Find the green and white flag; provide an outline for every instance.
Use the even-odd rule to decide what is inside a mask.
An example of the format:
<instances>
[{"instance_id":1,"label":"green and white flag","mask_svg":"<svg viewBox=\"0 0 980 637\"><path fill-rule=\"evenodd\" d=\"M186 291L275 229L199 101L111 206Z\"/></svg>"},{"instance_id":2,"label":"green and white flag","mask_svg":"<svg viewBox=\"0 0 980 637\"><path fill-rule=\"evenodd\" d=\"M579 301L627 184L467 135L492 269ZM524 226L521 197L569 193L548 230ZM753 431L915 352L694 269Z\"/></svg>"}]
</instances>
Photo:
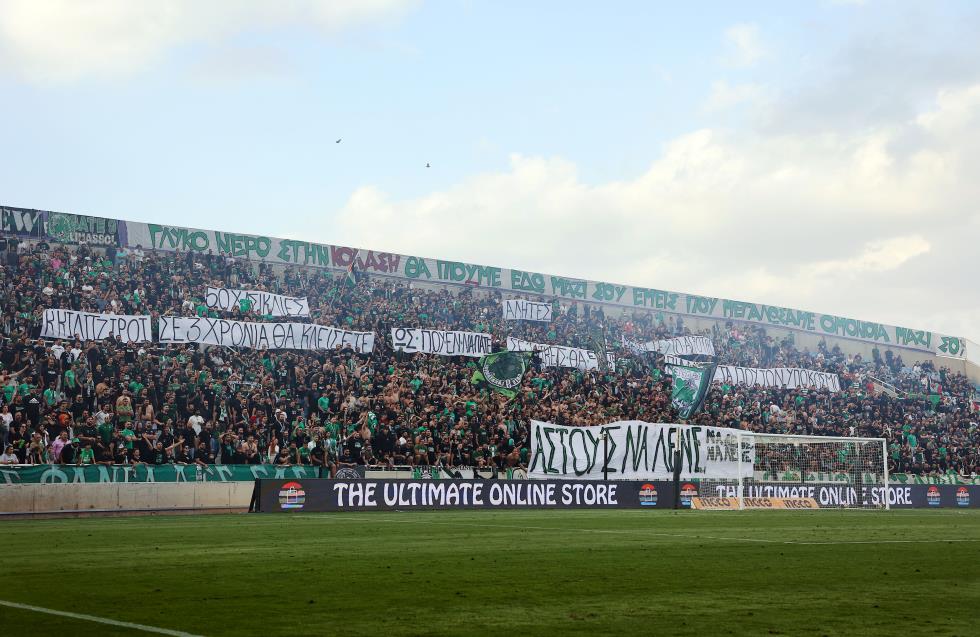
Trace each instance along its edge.
<instances>
[{"instance_id":1,"label":"green and white flag","mask_svg":"<svg viewBox=\"0 0 980 637\"><path fill-rule=\"evenodd\" d=\"M494 390L511 398L515 397L527 368L533 352L521 352L505 351L490 354L481 358L477 364L477 369L474 373L471 382L475 384L485 382Z\"/></svg>"},{"instance_id":2,"label":"green and white flag","mask_svg":"<svg viewBox=\"0 0 980 637\"><path fill-rule=\"evenodd\" d=\"M665 369L667 374L672 375L672 405L678 410L680 419L687 419L695 413L701 406L714 375L714 365L704 367L684 365L668 364Z\"/></svg>"}]
</instances>

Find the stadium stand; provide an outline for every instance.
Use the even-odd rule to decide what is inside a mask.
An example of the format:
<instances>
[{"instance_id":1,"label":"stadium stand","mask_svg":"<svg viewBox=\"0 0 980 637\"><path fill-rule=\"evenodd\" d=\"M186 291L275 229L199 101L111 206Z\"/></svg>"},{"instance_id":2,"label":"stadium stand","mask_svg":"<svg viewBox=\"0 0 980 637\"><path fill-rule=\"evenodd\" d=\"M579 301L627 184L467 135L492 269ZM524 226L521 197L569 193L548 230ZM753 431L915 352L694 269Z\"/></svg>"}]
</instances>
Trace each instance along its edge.
<instances>
[{"instance_id":1,"label":"stadium stand","mask_svg":"<svg viewBox=\"0 0 980 637\"><path fill-rule=\"evenodd\" d=\"M622 352L616 369L579 370L532 365L513 399L472 383L474 359L456 356L419 356L393 350L390 329L401 326L491 333L494 351L503 349L508 335L532 342L589 348L599 330L607 342L644 341L693 334L682 318L642 308L607 315L603 306L549 298L556 316L550 324L502 320L500 291L405 282L360 272L264 263L208 253L106 248L4 238L0 286L2 341L0 348L0 433L4 442L0 464L125 464L142 463L322 465L333 471L346 465L417 465L513 468L527 465L529 419L572 425L593 425L619 419L676 422L662 366L643 364ZM773 336L763 327L734 322L718 322L701 333L711 338L721 363L753 367L796 367L838 374L842 391L714 385L694 422L776 433L886 437L892 472L975 475L980 471L980 432L970 379L928 360L908 360L886 348L865 358L823 341L814 349L797 346L793 336ZM260 290L309 298L310 319L291 319L377 333L373 353L262 350L141 343L39 339L42 313L47 308L159 316L206 316L270 322L273 316L257 316L244 304L226 312L207 307L202 297L207 286Z\"/></svg>"}]
</instances>

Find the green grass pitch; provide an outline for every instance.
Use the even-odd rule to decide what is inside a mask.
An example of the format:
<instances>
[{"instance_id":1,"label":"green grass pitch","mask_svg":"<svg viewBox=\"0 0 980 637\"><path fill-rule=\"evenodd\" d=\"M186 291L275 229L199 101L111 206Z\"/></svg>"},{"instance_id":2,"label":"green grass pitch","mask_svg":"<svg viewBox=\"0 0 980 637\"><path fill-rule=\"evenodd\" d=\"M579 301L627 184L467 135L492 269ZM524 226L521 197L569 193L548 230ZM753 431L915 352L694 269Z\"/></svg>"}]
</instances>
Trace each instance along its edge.
<instances>
[{"instance_id":1,"label":"green grass pitch","mask_svg":"<svg viewBox=\"0 0 980 637\"><path fill-rule=\"evenodd\" d=\"M800 512L545 511L541 510L143 517L2 521L1 600L201 635L647 635L980 635L980 511ZM0 605L0 633L12 635L134 635L129 629Z\"/></svg>"}]
</instances>

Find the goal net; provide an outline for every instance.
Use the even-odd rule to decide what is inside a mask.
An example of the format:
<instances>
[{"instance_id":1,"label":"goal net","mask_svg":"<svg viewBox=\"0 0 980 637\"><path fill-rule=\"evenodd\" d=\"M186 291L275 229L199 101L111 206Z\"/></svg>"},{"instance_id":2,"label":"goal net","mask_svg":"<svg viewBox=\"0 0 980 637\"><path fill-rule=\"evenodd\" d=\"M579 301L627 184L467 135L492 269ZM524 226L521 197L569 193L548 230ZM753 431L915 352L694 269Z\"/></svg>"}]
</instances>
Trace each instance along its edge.
<instances>
[{"instance_id":1,"label":"goal net","mask_svg":"<svg viewBox=\"0 0 980 637\"><path fill-rule=\"evenodd\" d=\"M862 509L888 509L888 473L885 440L878 438L803 436L740 432L735 436L740 450L740 459L737 477L715 478L707 476L697 481L698 499L723 498L728 504L716 508L773 508L773 502L815 506L821 508Z\"/></svg>"}]
</instances>

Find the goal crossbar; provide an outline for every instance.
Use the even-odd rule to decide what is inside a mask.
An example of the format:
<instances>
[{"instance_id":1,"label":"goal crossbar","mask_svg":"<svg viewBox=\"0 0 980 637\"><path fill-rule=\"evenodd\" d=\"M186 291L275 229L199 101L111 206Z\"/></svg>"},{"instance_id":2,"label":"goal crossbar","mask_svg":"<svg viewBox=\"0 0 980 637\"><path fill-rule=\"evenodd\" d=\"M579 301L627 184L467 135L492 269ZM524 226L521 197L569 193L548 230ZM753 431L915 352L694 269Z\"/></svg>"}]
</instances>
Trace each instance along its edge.
<instances>
[{"instance_id":1,"label":"goal crossbar","mask_svg":"<svg viewBox=\"0 0 980 637\"><path fill-rule=\"evenodd\" d=\"M887 444L885 438L868 438L758 433L740 430L735 436L739 460L736 476L718 477L706 476L699 480L698 493L702 498L720 498L727 501L717 508L730 509L765 508L845 508L878 510L890 508L888 485ZM767 506L772 502L758 502L768 498L805 501L785 506L781 500L776 507Z\"/></svg>"}]
</instances>

